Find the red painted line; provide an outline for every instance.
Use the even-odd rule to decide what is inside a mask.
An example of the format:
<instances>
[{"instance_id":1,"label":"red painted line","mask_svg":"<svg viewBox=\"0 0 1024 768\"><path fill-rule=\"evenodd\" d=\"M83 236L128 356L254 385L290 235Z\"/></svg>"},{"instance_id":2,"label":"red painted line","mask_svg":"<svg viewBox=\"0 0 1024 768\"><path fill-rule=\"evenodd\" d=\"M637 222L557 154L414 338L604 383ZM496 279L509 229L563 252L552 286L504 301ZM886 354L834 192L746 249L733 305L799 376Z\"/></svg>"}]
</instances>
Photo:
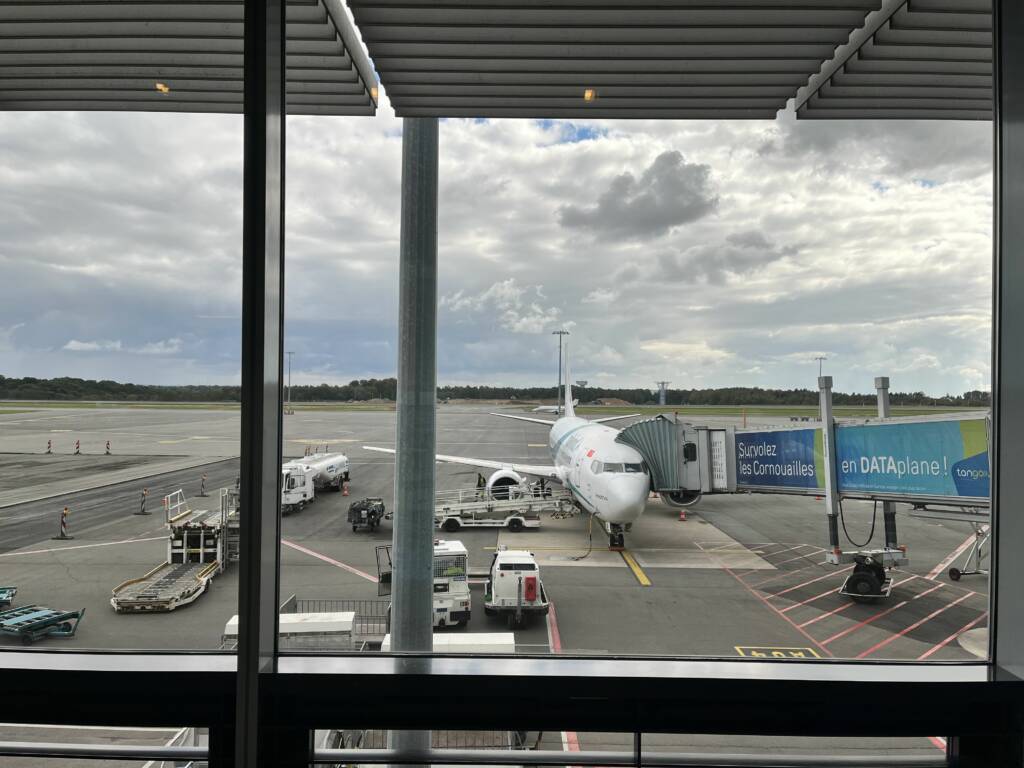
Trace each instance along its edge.
<instances>
[{"instance_id":1,"label":"red painted line","mask_svg":"<svg viewBox=\"0 0 1024 768\"><path fill-rule=\"evenodd\" d=\"M972 533L966 540L955 549L933 569L927 574L926 578L933 579L943 571L976 541L978 537ZM987 524L981 528L985 532L988 528Z\"/></svg>"},{"instance_id":2,"label":"red painted line","mask_svg":"<svg viewBox=\"0 0 1024 768\"><path fill-rule=\"evenodd\" d=\"M852 606L855 603L848 602L826 613L820 614L816 617L797 625L803 628L829 617L837 614ZM831 594L831 590L830 592L825 594Z\"/></svg>"},{"instance_id":3,"label":"red painted line","mask_svg":"<svg viewBox=\"0 0 1024 768\"><path fill-rule=\"evenodd\" d=\"M830 577L852 569L855 566L851 565L837 571L831 571L814 579L793 586L771 596L772 598L780 596Z\"/></svg>"},{"instance_id":4,"label":"red painted line","mask_svg":"<svg viewBox=\"0 0 1024 768\"><path fill-rule=\"evenodd\" d=\"M768 599L756 591L739 577L728 567L723 569L732 576L767 607L785 621L821 651L826 657L832 657L832 654L807 632L795 623L769 602Z\"/></svg>"},{"instance_id":5,"label":"red painted line","mask_svg":"<svg viewBox=\"0 0 1024 768\"><path fill-rule=\"evenodd\" d=\"M378 582L378 578L372 575L322 554L290 541L282 539L281 543L284 545L351 573L374 583Z\"/></svg>"},{"instance_id":6,"label":"red painted line","mask_svg":"<svg viewBox=\"0 0 1024 768\"><path fill-rule=\"evenodd\" d=\"M557 617L554 602L549 600L549 607L546 619L549 643L549 648L551 652L557 654L562 652L562 644L557 623ZM572 731L562 731L563 751L580 752L580 747L577 733Z\"/></svg>"},{"instance_id":7,"label":"red painted line","mask_svg":"<svg viewBox=\"0 0 1024 768\"><path fill-rule=\"evenodd\" d=\"M911 625L857 655L857 659L864 658L927 622L976 593L971 591L935 611Z\"/></svg>"},{"instance_id":8,"label":"red painted line","mask_svg":"<svg viewBox=\"0 0 1024 768\"><path fill-rule=\"evenodd\" d=\"M942 587L941 583L936 585L921 593L907 600L902 601L896 605L872 615L868 618L863 620L852 626L845 629L823 641L826 645L859 629L887 615L917 599L926 595Z\"/></svg>"},{"instance_id":9,"label":"red painted line","mask_svg":"<svg viewBox=\"0 0 1024 768\"><path fill-rule=\"evenodd\" d=\"M943 737L930 736L929 739L934 746L944 752L947 750L947 744L946 739L942 738Z\"/></svg>"},{"instance_id":10,"label":"red painted line","mask_svg":"<svg viewBox=\"0 0 1024 768\"><path fill-rule=\"evenodd\" d=\"M926 659L955 639L960 635L970 629L988 616L988 611L986 611L939 643L935 645L916 659L920 661Z\"/></svg>"}]
</instances>

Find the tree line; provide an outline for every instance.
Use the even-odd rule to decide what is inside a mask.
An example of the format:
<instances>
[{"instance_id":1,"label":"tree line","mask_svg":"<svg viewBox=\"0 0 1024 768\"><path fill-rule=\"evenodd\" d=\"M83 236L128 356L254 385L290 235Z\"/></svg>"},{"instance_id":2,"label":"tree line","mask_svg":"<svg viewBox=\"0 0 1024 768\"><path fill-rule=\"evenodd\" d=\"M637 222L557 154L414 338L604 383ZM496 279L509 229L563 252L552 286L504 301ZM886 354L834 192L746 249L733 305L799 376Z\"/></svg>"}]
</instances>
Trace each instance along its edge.
<instances>
[{"instance_id":1,"label":"tree line","mask_svg":"<svg viewBox=\"0 0 1024 768\"><path fill-rule=\"evenodd\" d=\"M89 380L66 377L50 379L0 377L0 400L101 400L139 402L241 402L240 386L206 385L165 386L123 383L107 380ZM668 389L667 405L743 406L748 405L811 406L818 404L818 391L807 389L768 389L756 387L728 387L704 389ZM292 402L341 402L378 400L395 401L397 392L396 378L354 380L344 385L296 385L291 388ZM438 388L439 399L553 401L556 396L556 387L505 387L446 385ZM991 404L990 392L972 390L957 395L929 396L922 392L894 392L889 395L893 405L912 406L985 407ZM657 404L657 393L641 388L605 388L588 386L574 389L573 394L583 403L604 399L619 399L634 405ZM837 405L870 406L876 403L875 392L863 394L834 392L832 401Z\"/></svg>"}]
</instances>

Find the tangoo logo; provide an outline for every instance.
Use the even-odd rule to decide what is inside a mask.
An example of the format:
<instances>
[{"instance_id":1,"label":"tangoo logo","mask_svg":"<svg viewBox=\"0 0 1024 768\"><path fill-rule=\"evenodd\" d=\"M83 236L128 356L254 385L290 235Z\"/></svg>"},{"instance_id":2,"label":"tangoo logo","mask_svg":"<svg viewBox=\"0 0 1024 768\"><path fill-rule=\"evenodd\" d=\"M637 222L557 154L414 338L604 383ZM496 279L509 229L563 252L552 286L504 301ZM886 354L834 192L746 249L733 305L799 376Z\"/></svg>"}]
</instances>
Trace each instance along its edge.
<instances>
[{"instance_id":1,"label":"tangoo logo","mask_svg":"<svg viewBox=\"0 0 1024 768\"><path fill-rule=\"evenodd\" d=\"M976 481L986 479L989 477L989 471L982 469L959 466L954 469L955 477Z\"/></svg>"}]
</instances>

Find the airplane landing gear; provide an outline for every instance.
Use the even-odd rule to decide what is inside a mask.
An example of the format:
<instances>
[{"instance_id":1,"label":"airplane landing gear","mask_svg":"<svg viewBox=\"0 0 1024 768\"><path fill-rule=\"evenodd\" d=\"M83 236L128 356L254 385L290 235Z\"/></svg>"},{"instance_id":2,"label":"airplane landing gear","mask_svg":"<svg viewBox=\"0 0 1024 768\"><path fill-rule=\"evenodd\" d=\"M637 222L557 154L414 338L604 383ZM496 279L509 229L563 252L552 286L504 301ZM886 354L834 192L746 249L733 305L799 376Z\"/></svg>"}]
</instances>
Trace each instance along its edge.
<instances>
[{"instance_id":1,"label":"airplane landing gear","mask_svg":"<svg viewBox=\"0 0 1024 768\"><path fill-rule=\"evenodd\" d=\"M609 524L607 531L609 538L609 549L612 550L620 551L625 548L624 541L624 528L619 524Z\"/></svg>"}]
</instances>

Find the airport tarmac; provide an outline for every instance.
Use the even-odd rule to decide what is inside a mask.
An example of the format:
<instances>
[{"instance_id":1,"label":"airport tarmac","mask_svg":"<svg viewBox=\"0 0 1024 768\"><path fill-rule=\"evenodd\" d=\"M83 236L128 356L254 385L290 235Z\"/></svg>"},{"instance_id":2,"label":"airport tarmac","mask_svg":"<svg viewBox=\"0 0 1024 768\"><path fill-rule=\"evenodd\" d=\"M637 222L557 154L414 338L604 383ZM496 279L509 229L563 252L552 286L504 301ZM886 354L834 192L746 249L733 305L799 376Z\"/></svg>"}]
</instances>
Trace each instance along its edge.
<instances>
[{"instance_id":1,"label":"airport tarmac","mask_svg":"<svg viewBox=\"0 0 1024 768\"><path fill-rule=\"evenodd\" d=\"M519 653L692 655L728 658L976 660L956 642L960 633L987 625L988 581L983 575L950 582L945 571L974 538L969 525L913 518L900 506L900 540L908 546L911 564L894 572L894 595L878 603L856 604L837 594L846 571L824 563L825 521L822 502L809 497L738 494L706 497L680 520L678 511L655 499L627 536L625 553L608 552L605 534L583 514L557 520L547 515L538 531L471 530L438 536L461 539L469 551L471 569L485 569L497 545L525 546L536 553L553 609L548 618L515 632ZM165 559L166 535L159 498L180 486L196 508L216 506L218 487L232 484L237 472L237 411L62 409L0 416L1 489L17 490L13 468L33 479L25 502L0 508L0 585L18 585L16 605L32 603L87 611L75 638L41 640L35 647L46 649L215 649L227 621L236 611L237 569L229 568L196 603L166 614L117 615L108 604L113 586L142 575ZM343 517L350 501L378 495L392 508L394 459L362 449L362 445L394 445L395 412L303 412L285 417L285 456L301 456L307 446L327 445L348 454L352 462L351 497L326 492L305 510L283 518L281 594L306 599L377 598L375 545L391 542L390 522L375 532L353 532ZM449 454L548 463L545 427L493 418L482 407L440 407L438 414L438 450ZM852 537L863 541L871 528L872 504L847 502L846 523ZM476 472L439 464L438 490L476 485ZM503 620L483 616L480 586L474 586L471 631L503 631ZM37 498L48 477L69 472L81 490ZM115 471L135 473L126 481L96 459L108 438L123 461ZM68 506L71 541L53 541L62 507ZM152 474L164 461L188 459L196 465ZM150 488L149 515L137 515L142 487ZM61 456L44 455L47 439L59 443ZM0 635L0 646L22 648L19 639ZM74 441L80 439L85 456L67 456ZM211 497L197 497L204 472Z\"/></svg>"}]
</instances>

